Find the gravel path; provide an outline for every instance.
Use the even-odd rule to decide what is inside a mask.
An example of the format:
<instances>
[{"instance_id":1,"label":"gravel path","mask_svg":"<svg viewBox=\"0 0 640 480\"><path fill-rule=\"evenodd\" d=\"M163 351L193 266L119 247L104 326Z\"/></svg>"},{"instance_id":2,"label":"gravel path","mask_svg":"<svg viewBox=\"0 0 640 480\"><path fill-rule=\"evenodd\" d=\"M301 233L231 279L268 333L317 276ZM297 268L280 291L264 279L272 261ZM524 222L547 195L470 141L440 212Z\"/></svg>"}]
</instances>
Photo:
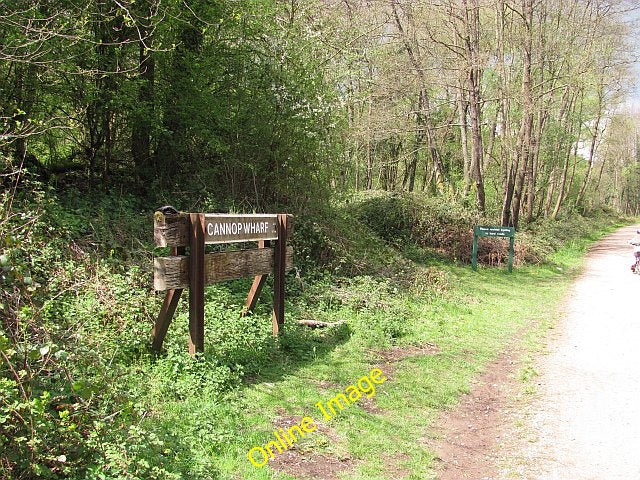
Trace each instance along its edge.
<instances>
[{"instance_id":1,"label":"gravel path","mask_svg":"<svg viewBox=\"0 0 640 480\"><path fill-rule=\"evenodd\" d=\"M584 272L572 288L566 307L566 317L558 324L556 337L551 340L548 354L539 361L538 394L530 407L526 428L531 441L523 453L526 469L521 478L532 480L640 480L640 276L631 274L632 248L625 242L635 235L635 227L626 227L605 238L590 251Z\"/></svg>"}]
</instances>

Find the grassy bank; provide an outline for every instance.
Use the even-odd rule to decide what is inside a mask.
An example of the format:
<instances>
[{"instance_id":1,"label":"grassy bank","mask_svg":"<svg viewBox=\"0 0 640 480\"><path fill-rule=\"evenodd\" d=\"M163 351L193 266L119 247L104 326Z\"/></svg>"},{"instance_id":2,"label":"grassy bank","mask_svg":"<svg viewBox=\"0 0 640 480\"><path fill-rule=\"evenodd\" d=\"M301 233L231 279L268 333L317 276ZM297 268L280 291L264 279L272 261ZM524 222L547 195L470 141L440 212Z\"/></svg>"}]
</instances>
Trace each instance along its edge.
<instances>
[{"instance_id":1,"label":"grassy bank","mask_svg":"<svg viewBox=\"0 0 640 480\"><path fill-rule=\"evenodd\" d=\"M4 275L2 305L4 320L0 343L3 361L0 414L0 475L11 478L206 479L328 478L430 478L433 459L427 445L431 424L439 412L454 405L474 377L496 356L517 332L553 315L564 291L576 272L586 245L617 222L606 216L592 218L586 235L583 219L566 219L562 248L546 238L549 224L524 234L520 252L556 252L543 264L518 267L511 275L503 269L483 267L476 273L447 252L446 238L461 238L468 225L444 220L444 210L415 209L422 216L410 225L396 225L382 214L395 212L368 199L336 206L330 213L297 220L295 244L298 269L287 278L287 323L281 337L271 337L270 284L253 316L238 317L252 279L211 285L206 292L206 352L195 362L186 353L188 315L185 301L180 306L160 356L149 351L149 333L163 297L150 292L152 250L149 213L133 198L104 196L88 202L77 195L61 200L44 194L24 202L2 224ZM262 468L250 464L247 452L274 439L273 432L298 424L309 415L318 427ZM376 368L381 369L386 380L325 422L315 403L326 402ZM419 239L439 222L450 233L431 245ZM335 325L314 330L298 325L296 320L319 320Z\"/></svg>"}]
</instances>

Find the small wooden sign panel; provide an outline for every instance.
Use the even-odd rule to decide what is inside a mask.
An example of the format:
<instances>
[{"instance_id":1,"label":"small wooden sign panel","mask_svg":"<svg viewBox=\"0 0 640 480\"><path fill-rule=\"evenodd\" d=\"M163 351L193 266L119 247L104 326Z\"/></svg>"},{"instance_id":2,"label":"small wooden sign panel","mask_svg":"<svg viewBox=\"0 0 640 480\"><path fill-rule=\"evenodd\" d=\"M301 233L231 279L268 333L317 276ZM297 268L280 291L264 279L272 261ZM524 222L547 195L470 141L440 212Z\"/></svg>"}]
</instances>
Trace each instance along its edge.
<instances>
[{"instance_id":1,"label":"small wooden sign panel","mask_svg":"<svg viewBox=\"0 0 640 480\"><path fill-rule=\"evenodd\" d=\"M233 215L217 214L215 215L205 215L205 244L213 244L268 240L278 240L277 225L277 215Z\"/></svg>"},{"instance_id":2,"label":"small wooden sign panel","mask_svg":"<svg viewBox=\"0 0 640 480\"><path fill-rule=\"evenodd\" d=\"M474 232L472 252L472 267L475 272L477 268L478 237L501 237L510 239L508 267L510 273L513 269L515 227L489 226L474 226Z\"/></svg>"},{"instance_id":3,"label":"small wooden sign panel","mask_svg":"<svg viewBox=\"0 0 640 480\"><path fill-rule=\"evenodd\" d=\"M273 334L277 335L280 328L284 323L284 281L285 271L293 268L293 249L285 244L293 231L293 216L285 214L252 214L246 215L224 214L183 213L166 215L157 211L154 216L154 237L157 247L172 247L172 256L154 258L154 290L168 292L152 333L154 350L160 350L183 289L189 288L189 328L190 334L189 351L192 355L204 350L204 287L208 284L254 275L254 281L245 304L245 312L253 310L268 274L274 272ZM205 244L258 241L258 249L253 249L205 254ZM274 248L269 247L272 240L276 240ZM189 255L185 255L187 245L189 249Z\"/></svg>"}]
</instances>

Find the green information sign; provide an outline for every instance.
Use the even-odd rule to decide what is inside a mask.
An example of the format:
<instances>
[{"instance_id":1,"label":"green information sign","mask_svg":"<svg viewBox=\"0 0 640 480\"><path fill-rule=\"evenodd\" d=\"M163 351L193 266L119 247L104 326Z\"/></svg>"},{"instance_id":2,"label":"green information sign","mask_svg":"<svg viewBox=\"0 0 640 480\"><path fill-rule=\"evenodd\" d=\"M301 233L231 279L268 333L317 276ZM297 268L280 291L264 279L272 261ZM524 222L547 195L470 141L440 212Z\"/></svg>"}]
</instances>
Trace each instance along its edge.
<instances>
[{"instance_id":1,"label":"green information sign","mask_svg":"<svg viewBox=\"0 0 640 480\"><path fill-rule=\"evenodd\" d=\"M515 231L515 227L487 226L476 226L474 229L472 257L472 267L474 271L477 270L478 237L501 237L510 239L509 254L509 262L508 267L510 273L513 268L514 247Z\"/></svg>"}]
</instances>

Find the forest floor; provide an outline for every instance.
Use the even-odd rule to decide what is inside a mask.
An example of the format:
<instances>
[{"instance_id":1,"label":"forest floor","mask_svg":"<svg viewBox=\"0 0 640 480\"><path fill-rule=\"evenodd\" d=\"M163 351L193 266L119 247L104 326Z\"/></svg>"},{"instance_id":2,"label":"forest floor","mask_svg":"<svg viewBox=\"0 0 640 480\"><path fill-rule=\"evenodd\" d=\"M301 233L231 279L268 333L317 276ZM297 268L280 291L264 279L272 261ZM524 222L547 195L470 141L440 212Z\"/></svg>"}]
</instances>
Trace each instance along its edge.
<instances>
[{"instance_id":1,"label":"forest floor","mask_svg":"<svg viewBox=\"0 0 640 480\"><path fill-rule=\"evenodd\" d=\"M570 478L580 480L640 478L640 466L637 461L637 453L640 448L640 377L636 373L640 361L640 327L634 307L640 282L640 277L632 274L629 268L632 261L631 249L626 241L635 234L635 227L625 227L606 237L590 249L583 272L571 288L555 326L549 326L546 337L532 345L517 339L486 371L456 408L444 413L437 424L441 439L436 447L442 464L440 479L500 479L549 480ZM531 349L544 351L531 359L526 352Z\"/></svg>"}]
</instances>

